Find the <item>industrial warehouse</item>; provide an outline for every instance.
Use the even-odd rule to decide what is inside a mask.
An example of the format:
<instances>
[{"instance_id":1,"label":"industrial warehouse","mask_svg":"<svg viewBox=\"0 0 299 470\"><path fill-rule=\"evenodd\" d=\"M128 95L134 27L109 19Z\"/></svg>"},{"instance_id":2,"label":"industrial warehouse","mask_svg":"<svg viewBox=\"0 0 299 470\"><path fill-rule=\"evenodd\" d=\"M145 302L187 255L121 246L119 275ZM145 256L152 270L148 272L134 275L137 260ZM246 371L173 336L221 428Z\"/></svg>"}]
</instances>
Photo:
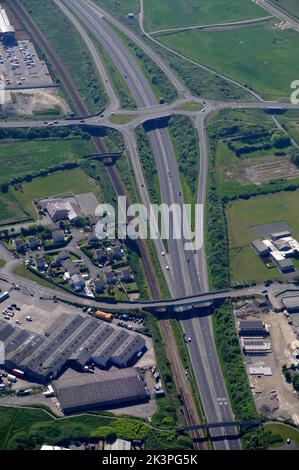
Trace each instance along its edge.
<instances>
[{"instance_id":1,"label":"industrial warehouse","mask_svg":"<svg viewBox=\"0 0 299 470\"><path fill-rule=\"evenodd\" d=\"M4 8L0 4L0 39L4 41L13 40L15 39L15 29L13 25L11 24L6 12Z\"/></svg>"},{"instance_id":2,"label":"industrial warehouse","mask_svg":"<svg viewBox=\"0 0 299 470\"><path fill-rule=\"evenodd\" d=\"M101 407L104 408L109 408L132 404L146 402L149 398L143 381L136 369L132 369L119 371L119 370L103 373L85 375L79 375L68 377L63 377L53 382L53 387L57 398L64 413L67 414L74 413L78 411Z\"/></svg>"},{"instance_id":3,"label":"industrial warehouse","mask_svg":"<svg viewBox=\"0 0 299 470\"><path fill-rule=\"evenodd\" d=\"M114 365L119 368L130 367L139 359L146 350L146 344L144 339L138 335L119 330L110 325L92 318L86 318L79 315L61 314L42 335L12 326L0 320L0 339L5 345L5 368L10 371L17 369L22 371L28 380L42 383L46 383L57 377L69 367L81 371L88 370L88 364L92 363L103 369L107 369ZM84 380L88 376L84 373Z\"/></svg>"}]
</instances>

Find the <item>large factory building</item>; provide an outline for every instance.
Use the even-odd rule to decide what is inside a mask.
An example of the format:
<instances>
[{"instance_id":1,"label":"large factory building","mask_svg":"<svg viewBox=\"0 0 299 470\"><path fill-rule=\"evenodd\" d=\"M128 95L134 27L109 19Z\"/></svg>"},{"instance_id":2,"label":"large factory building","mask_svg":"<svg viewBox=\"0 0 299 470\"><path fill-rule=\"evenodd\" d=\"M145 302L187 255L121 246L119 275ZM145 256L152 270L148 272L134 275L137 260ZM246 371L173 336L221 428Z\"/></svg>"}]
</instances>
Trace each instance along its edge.
<instances>
[{"instance_id":1,"label":"large factory building","mask_svg":"<svg viewBox=\"0 0 299 470\"><path fill-rule=\"evenodd\" d=\"M4 41L13 41L15 38L15 29L13 25L11 24L7 14L4 8L0 4L0 39Z\"/></svg>"}]
</instances>

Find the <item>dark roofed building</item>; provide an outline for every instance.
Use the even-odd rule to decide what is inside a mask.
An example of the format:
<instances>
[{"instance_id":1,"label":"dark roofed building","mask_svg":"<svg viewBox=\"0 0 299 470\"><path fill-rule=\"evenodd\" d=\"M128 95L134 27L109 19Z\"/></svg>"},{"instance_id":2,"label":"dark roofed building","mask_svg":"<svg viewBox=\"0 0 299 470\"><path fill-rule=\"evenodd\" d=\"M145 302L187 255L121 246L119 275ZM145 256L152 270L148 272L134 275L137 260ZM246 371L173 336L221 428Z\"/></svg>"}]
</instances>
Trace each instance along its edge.
<instances>
[{"instance_id":1,"label":"dark roofed building","mask_svg":"<svg viewBox=\"0 0 299 470\"><path fill-rule=\"evenodd\" d=\"M66 261L66 260L71 258L70 254L66 251L64 250L59 253L54 263L51 264L54 266L61 266L62 264L62 262Z\"/></svg>"},{"instance_id":2,"label":"dark roofed building","mask_svg":"<svg viewBox=\"0 0 299 470\"><path fill-rule=\"evenodd\" d=\"M98 262L103 264L106 263L108 258L106 252L102 249L98 249L97 251L96 249L93 255L93 259Z\"/></svg>"},{"instance_id":3,"label":"dark roofed building","mask_svg":"<svg viewBox=\"0 0 299 470\"><path fill-rule=\"evenodd\" d=\"M120 246L114 246L109 249L107 249L108 253L110 258L116 261L119 261L123 259L123 254L122 250Z\"/></svg>"},{"instance_id":4,"label":"dark roofed building","mask_svg":"<svg viewBox=\"0 0 299 470\"><path fill-rule=\"evenodd\" d=\"M14 248L18 253L22 253L22 254L26 253L27 249L28 248L26 243L21 239L17 239L13 240L12 244Z\"/></svg>"},{"instance_id":5,"label":"dark roofed building","mask_svg":"<svg viewBox=\"0 0 299 470\"><path fill-rule=\"evenodd\" d=\"M134 277L131 271L127 269L125 269L123 270L118 272L118 276L120 281L122 282L129 283L134 281Z\"/></svg>"},{"instance_id":6,"label":"dark roofed building","mask_svg":"<svg viewBox=\"0 0 299 470\"><path fill-rule=\"evenodd\" d=\"M105 290L105 283L98 279L97 279L95 280L94 281L94 288L95 292L97 295L102 294Z\"/></svg>"},{"instance_id":7,"label":"dark roofed building","mask_svg":"<svg viewBox=\"0 0 299 470\"><path fill-rule=\"evenodd\" d=\"M52 238L55 244L56 243L63 243L65 239L64 232L61 230L59 229L52 232Z\"/></svg>"},{"instance_id":8,"label":"dark roofed building","mask_svg":"<svg viewBox=\"0 0 299 470\"><path fill-rule=\"evenodd\" d=\"M14 332L15 331L13 327L5 321L4 320L0 320L0 341L5 342Z\"/></svg>"},{"instance_id":9,"label":"dark roofed building","mask_svg":"<svg viewBox=\"0 0 299 470\"><path fill-rule=\"evenodd\" d=\"M256 252L259 256L265 256L269 254L269 250L270 251L268 246L266 246L264 242L260 240L256 240L252 242L251 245Z\"/></svg>"},{"instance_id":10,"label":"dark roofed building","mask_svg":"<svg viewBox=\"0 0 299 470\"><path fill-rule=\"evenodd\" d=\"M88 242L89 246L95 247L99 245L99 238L94 234L93 234L89 237Z\"/></svg>"},{"instance_id":11,"label":"dark roofed building","mask_svg":"<svg viewBox=\"0 0 299 470\"><path fill-rule=\"evenodd\" d=\"M291 232L287 230L285 230L285 231L273 233L270 234L271 239L273 240L277 240L281 238L291 237L289 236L291 236Z\"/></svg>"},{"instance_id":12,"label":"dark roofed building","mask_svg":"<svg viewBox=\"0 0 299 470\"><path fill-rule=\"evenodd\" d=\"M141 356L146 350L146 344L144 338L138 335L130 335L124 343L116 350L111 359L111 362L119 367L128 367L135 363Z\"/></svg>"},{"instance_id":13,"label":"dark roofed building","mask_svg":"<svg viewBox=\"0 0 299 470\"><path fill-rule=\"evenodd\" d=\"M117 278L114 272L110 271L105 271L104 274L104 278L106 283L109 284L114 284L117 280Z\"/></svg>"},{"instance_id":14,"label":"dark roofed building","mask_svg":"<svg viewBox=\"0 0 299 470\"><path fill-rule=\"evenodd\" d=\"M275 262L282 273L287 273L292 272L296 269L292 260L288 258L285 259L279 260L275 260Z\"/></svg>"},{"instance_id":15,"label":"dark roofed building","mask_svg":"<svg viewBox=\"0 0 299 470\"><path fill-rule=\"evenodd\" d=\"M239 334L242 336L264 336L268 335L268 331L264 323L264 322L257 320L241 320L239 326Z\"/></svg>"},{"instance_id":16,"label":"dark roofed building","mask_svg":"<svg viewBox=\"0 0 299 470\"><path fill-rule=\"evenodd\" d=\"M288 312L293 313L298 313L299 311L299 295L295 296L294 294L294 296L284 297L282 297L282 302Z\"/></svg>"},{"instance_id":17,"label":"dark roofed building","mask_svg":"<svg viewBox=\"0 0 299 470\"><path fill-rule=\"evenodd\" d=\"M31 250L36 250L40 247L42 243L40 242L42 241L35 237L29 237L28 240L28 245Z\"/></svg>"},{"instance_id":18,"label":"dark roofed building","mask_svg":"<svg viewBox=\"0 0 299 470\"><path fill-rule=\"evenodd\" d=\"M93 374L80 374L69 377L62 377L56 381L52 382L54 390L62 409L66 414L84 410L99 408L110 408L148 401L148 398L142 378L135 369L126 369L128 370Z\"/></svg>"},{"instance_id":19,"label":"dark roofed building","mask_svg":"<svg viewBox=\"0 0 299 470\"><path fill-rule=\"evenodd\" d=\"M62 262L62 264L64 271L69 273L70 276L73 276L77 274L80 274L80 270L76 267L75 263L70 259L66 259L66 260Z\"/></svg>"},{"instance_id":20,"label":"dark roofed building","mask_svg":"<svg viewBox=\"0 0 299 470\"><path fill-rule=\"evenodd\" d=\"M114 364L119 367L126 367L138 360L145 348L144 339L124 330L117 329L104 322L100 322L94 318L79 315L61 314L45 331L43 336L18 327L11 325L4 321L0 320L0 341L4 342L5 352L5 368L10 371L15 368L22 370L27 379L42 383L46 383L63 372L66 368L71 367L81 371L86 364L93 362L101 368L107 368Z\"/></svg>"}]
</instances>

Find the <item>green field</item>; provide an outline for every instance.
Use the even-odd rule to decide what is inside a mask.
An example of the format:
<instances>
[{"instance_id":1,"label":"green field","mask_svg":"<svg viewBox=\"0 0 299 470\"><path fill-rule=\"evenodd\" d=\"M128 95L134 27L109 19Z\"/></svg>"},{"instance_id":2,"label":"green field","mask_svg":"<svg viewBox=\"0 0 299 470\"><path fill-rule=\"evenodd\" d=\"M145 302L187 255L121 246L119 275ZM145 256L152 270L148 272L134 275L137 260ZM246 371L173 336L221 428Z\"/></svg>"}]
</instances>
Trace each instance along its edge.
<instances>
[{"instance_id":1,"label":"green field","mask_svg":"<svg viewBox=\"0 0 299 470\"><path fill-rule=\"evenodd\" d=\"M120 0L116 1L106 0L95 0L94 4L95 3L109 11L115 15L120 18L125 18L129 12L136 14L138 13L139 9L138 5L140 1L136 0Z\"/></svg>"},{"instance_id":2,"label":"green field","mask_svg":"<svg viewBox=\"0 0 299 470\"><path fill-rule=\"evenodd\" d=\"M52 196L64 195L70 193L77 194L93 192L97 195L98 193L96 185L86 174L82 169L79 168L68 171L59 172L43 177L35 178L32 182L23 184L21 190L9 189L10 193L23 208L35 218L37 214L32 205L32 201Z\"/></svg>"},{"instance_id":3,"label":"green field","mask_svg":"<svg viewBox=\"0 0 299 470\"><path fill-rule=\"evenodd\" d=\"M283 125L289 134L294 140L297 144L298 146L299 144L299 112L296 110L290 110L286 112L284 112L282 116L278 117L279 122Z\"/></svg>"},{"instance_id":4,"label":"green field","mask_svg":"<svg viewBox=\"0 0 299 470\"><path fill-rule=\"evenodd\" d=\"M266 431L270 431L272 434L281 436L283 440L283 442L277 444L276 446L281 446L285 444L288 438L295 442L296 447L299 448L299 430L287 425L280 423L269 423L271 424L266 424L263 426Z\"/></svg>"},{"instance_id":5,"label":"green field","mask_svg":"<svg viewBox=\"0 0 299 470\"><path fill-rule=\"evenodd\" d=\"M23 0L22 2L47 39L51 48L65 67L90 112L98 112L106 106L108 99L102 83L93 61L83 41L72 24L52 0L44 2L33 0Z\"/></svg>"},{"instance_id":6,"label":"green field","mask_svg":"<svg viewBox=\"0 0 299 470\"><path fill-rule=\"evenodd\" d=\"M297 0L272 0L274 5L283 9L288 13L298 18L299 18L299 5Z\"/></svg>"},{"instance_id":7,"label":"green field","mask_svg":"<svg viewBox=\"0 0 299 470\"><path fill-rule=\"evenodd\" d=\"M16 176L21 177L35 173L42 169L46 170L54 166L71 161L76 161L81 158L89 155L93 153L93 148L92 143L78 138L72 139L56 139L58 140L47 139L28 141L19 141L9 140L0 142L0 164L1 170L0 179L0 183L9 181L9 179Z\"/></svg>"},{"instance_id":8,"label":"green field","mask_svg":"<svg viewBox=\"0 0 299 470\"><path fill-rule=\"evenodd\" d=\"M248 0L207 0L144 0L145 4L145 27L149 31L202 24L206 24L242 20L266 16L265 11Z\"/></svg>"},{"instance_id":9,"label":"green field","mask_svg":"<svg viewBox=\"0 0 299 470\"><path fill-rule=\"evenodd\" d=\"M186 116L174 115L169 119L169 129L171 138L176 155L178 164L181 183L183 191L183 196L185 204L195 204L197 199L200 157L199 154L199 143L198 134L191 119Z\"/></svg>"},{"instance_id":10,"label":"green field","mask_svg":"<svg viewBox=\"0 0 299 470\"><path fill-rule=\"evenodd\" d=\"M216 71L236 80L253 89L267 99L290 99L290 82L299 76L299 61L294 61L299 47L299 34L292 30L274 30L266 26L253 26L232 31L202 31L196 30L160 36L158 40L188 57L197 61L202 64L210 67Z\"/></svg>"},{"instance_id":11,"label":"green field","mask_svg":"<svg viewBox=\"0 0 299 470\"><path fill-rule=\"evenodd\" d=\"M299 222L298 215L299 191L294 192L283 192L275 194L255 197L247 201L237 201L229 205L226 212L228 225L231 276L231 281L249 281L256 280L257 282L269 279L281 279L282 277L276 268L267 268L258 257L250 246L250 242L257 238L251 231L251 228L261 225L284 221L291 227L293 236L299 239Z\"/></svg>"},{"instance_id":12,"label":"green field","mask_svg":"<svg viewBox=\"0 0 299 470\"><path fill-rule=\"evenodd\" d=\"M55 290L63 290L58 287L56 287L52 284L43 279L39 276L30 271L22 264L22 265L17 266L14 270L14 274L34 282L41 285L41 286L49 288Z\"/></svg>"},{"instance_id":13,"label":"green field","mask_svg":"<svg viewBox=\"0 0 299 470\"><path fill-rule=\"evenodd\" d=\"M126 439L137 439L142 438L146 439L146 449L186 449L190 448L192 444L190 439L185 435L179 435L174 432L164 432L155 430L151 428L138 419L123 417L119 419L114 418L112 413L96 412L92 415L75 416L58 420L53 418L43 410L37 407L35 409L0 407L0 450L23 450L38 449L45 443L50 445L61 444L65 441L74 441L91 437L105 438L113 433L118 437Z\"/></svg>"},{"instance_id":14,"label":"green field","mask_svg":"<svg viewBox=\"0 0 299 470\"><path fill-rule=\"evenodd\" d=\"M4 224L13 223L17 221L25 221L30 218L23 210L12 196L11 194L7 193L4 194L0 192L0 224Z\"/></svg>"}]
</instances>

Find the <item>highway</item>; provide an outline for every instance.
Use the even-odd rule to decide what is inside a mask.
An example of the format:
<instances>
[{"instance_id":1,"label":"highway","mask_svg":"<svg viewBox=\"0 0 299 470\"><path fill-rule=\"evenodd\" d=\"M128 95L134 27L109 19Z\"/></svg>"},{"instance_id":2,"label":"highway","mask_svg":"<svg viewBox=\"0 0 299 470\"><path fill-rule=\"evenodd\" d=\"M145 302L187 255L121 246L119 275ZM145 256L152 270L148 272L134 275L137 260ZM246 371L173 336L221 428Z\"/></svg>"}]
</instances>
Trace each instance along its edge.
<instances>
[{"instance_id":1,"label":"highway","mask_svg":"<svg viewBox=\"0 0 299 470\"><path fill-rule=\"evenodd\" d=\"M294 20L291 16L290 16L282 9L275 6L272 2L265 0L255 0L253 1L268 12L280 19L280 20L286 24L286 26L291 28L298 32L299 32L299 21Z\"/></svg>"},{"instance_id":2,"label":"highway","mask_svg":"<svg viewBox=\"0 0 299 470\"><path fill-rule=\"evenodd\" d=\"M296 105L289 102L277 102L273 101L255 102L238 102L234 101L218 102L211 100L205 100L203 110L201 111L184 110L180 107L192 103L202 104L204 101L192 96L184 98L180 98L171 104L159 105L157 104L145 107L143 106L133 110L126 110L110 111L110 107L99 115L91 116L81 116L77 118L69 119L58 119L53 126L59 127L63 126L68 127L78 126L107 127L119 129L121 132L129 128L134 128L150 120L171 116L173 114L195 117L200 114L205 117L212 112L224 109L257 109L277 111L286 110L299 109L299 105ZM49 121L24 119L25 120L1 120L0 124L2 128L16 128L45 127L49 126ZM124 124L116 124L108 120L113 116L132 116L132 120Z\"/></svg>"},{"instance_id":3,"label":"highway","mask_svg":"<svg viewBox=\"0 0 299 470\"><path fill-rule=\"evenodd\" d=\"M52 126L101 126L114 127L123 133L127 149L130 153L143 204L148 208L150 203L147 189L142 187L144 180L135 141L134 128L147 121L176 114L185 114L195 118L200 140L200 167L198 197L198 203L203 204L205 200L207 182L208 162L207 139L204 126L204 119L212 112L224 108L249 109L298 109L299 107L288 103L264 102L256 95L257 102L218 102L196 98L186 92L176 77L158 55L136 35L121 23L88 0L55 0L56 4L60 7L73 23L81 35L92 55L110 100L109 107L99 116L85 116L72 120L60 120ZM167 309L181 311L198 307L204 303L229 297L261 294L263 286L241 290L202 294L208 291L208 278L204 248L195 254L184 250L184 240L169 239L168 244L168 256L162 257L161 252L165 249L162 242L159 238L155 243L159 259L173 299L165 301L122 303L113 304L112 309L145 308L162 310ZM200 316L200 310L197 315L182 321L183 329L192 340L188 347L207 421L212 422L233 422L234 418L230 405L217 354L212 331L211 318L207 316ZM161 129L156 126L148 134L157 165L162 201L168 205L175 203L182 205L182 191L176 157L167 129ZM159 65L178 91L179 97L177 101L169 105L158 105L157 100L141 68L120 38L111 27L108 21L124 33L141 48ZM92 33L109 55L125 81L137 105L137 110L122 110L117 113L132 115L132 121L122 125L112 124L108 119L118 111L119 103L95 47L82 24ZM34 127L49 126L44 121L1 121L1 127ZM215 449L240 449L240 443L237 439L214 442ZM12 270L16 263L12 261L1 270L2 278L12 284L15 280ZM177 108L191 101L204 105L203 111L185 111ZM91 300L81 299L85 305L107 308L107 302L99 303ZM56 293L62 300L74 302L79 300L74 295ZM38 286L40 295L53 296L53 290ZM32 281L21 280L25 287L32 291ZM166 268L166 264L170 266L170 272ZM235 429L231 429L229 434L233 434Z\"/></svg>"},{"instance_id":4,"label":"highway","mask_svg":"<svg viewBox=\"0 0 299 470\"><path fill-rule=\"evenodd\" d=\"M233 416L223 379L214 342L210 320L198 317L181 322L185 331L192 339L189 348L193 369L195 374L203 404L207 421L233 421ZM65 5L73 11L92 32L109 54L125 80L138 107L156 106L157 101L141 69L120 38L111 28L103 18L103 12L89 2L77 0L72 1L66 0ZM169 206L174 203L181 206L183 202L181 197L182 191L176 158L167 129L160 129L156 128L148 133L152 149L155 156L158 171L161 195L162 201ZM184 240L176 240L172 238L168 241L168 251L172 262L170 266L174 282L168 278L169 287L174 296L188 295L205 289L205 281L199 279L196 260L192 252L187 253L184 249ZM214 443L217 449L239 449L239 440L223 441ZM202 172L206 173L207 169L203 168Z\"/></svg>"},{"instance_id":5,"label":"highway","mask_svg":"<svg viewBox=\"0 0 299 470\"><path fill-rule=\"evenodd\" d=\"M196 317L196 308L202 308L206 310L206 306L216 301L226 299L243 298L255 296L259 296L264 297L270 293L275 294L287 289L298 291L298 286L291 284L283 284L275 283L266 288L264 284L238 289L230 289L212 292L198 293L193 295L161 300L127 301L113 301L105 300L97 301L83 296L79 296L66 291L59 291L39 284L34 281L18 276L14 274L14 269L20 265L20 261L13 258L10 252L0 243L0 249L1 259L6 260L6 265L0 269L0 280L7 285L7 290L16 283L35 295L37 291L39 296L50 297L56 296L63 301L74 303L78 303L83 305L117 311L130 310L134 309L154 311L161 313L161 319L164 313L171 316L177 313L189 313L192 309ZM204 311L198 314L207 315Z\"/></svg>"}]
</instances>

